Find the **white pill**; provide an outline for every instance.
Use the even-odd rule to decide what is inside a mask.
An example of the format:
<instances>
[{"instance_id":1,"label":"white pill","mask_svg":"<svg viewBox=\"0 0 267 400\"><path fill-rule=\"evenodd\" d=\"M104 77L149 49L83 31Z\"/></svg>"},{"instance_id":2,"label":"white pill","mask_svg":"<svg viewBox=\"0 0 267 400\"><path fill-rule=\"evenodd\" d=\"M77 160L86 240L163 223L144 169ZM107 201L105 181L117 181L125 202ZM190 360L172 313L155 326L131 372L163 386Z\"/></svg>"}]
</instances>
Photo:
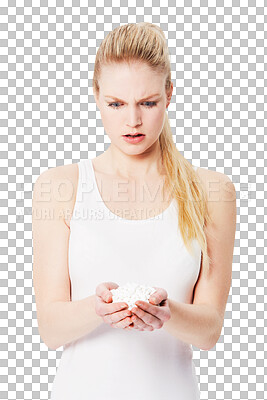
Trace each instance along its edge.
<instances>
[{"instance_id":1,"label":"white pill","mask_svg":"<svg viewBox=\"0 0 267 400\"><path fill-rule=\"evenodd\" d=\"M125 302L129 305L128 309L131 310L134 306L135 308L135 302L139 300L147 302L152 294L156 292L156 291L157 290L152 287L143 285L139 285L138 283L134 282L129 282L124 285L120 286L116 289L112 289L111 291L113 300L113 304L115 302Z\"/></svg>"}]
</instances>

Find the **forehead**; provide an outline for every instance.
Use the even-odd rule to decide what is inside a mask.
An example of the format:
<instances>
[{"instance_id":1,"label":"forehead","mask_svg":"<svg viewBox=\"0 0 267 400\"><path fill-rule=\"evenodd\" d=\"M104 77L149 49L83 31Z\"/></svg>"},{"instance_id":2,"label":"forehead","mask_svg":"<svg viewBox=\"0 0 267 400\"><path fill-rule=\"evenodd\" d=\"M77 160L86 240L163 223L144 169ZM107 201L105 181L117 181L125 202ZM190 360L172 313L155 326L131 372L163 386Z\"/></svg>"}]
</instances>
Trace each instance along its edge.
<instances>
[{"instance_id":1,"label":"forehead","mask_svg":"<svg viewBox=\"0 0 267 400\"><path fill-rule=\"evenodd\" d=\"M106 90L119 89L123 91L127 90L131 87L135 87L141 95L156 89L161 90L165 83L165 75L161 72L157 72L143 62L136 61L131 63L114 63L109 65L105 65L101 67L100 81L100 85L106 93Z\"/></svg>"}]
</instances>

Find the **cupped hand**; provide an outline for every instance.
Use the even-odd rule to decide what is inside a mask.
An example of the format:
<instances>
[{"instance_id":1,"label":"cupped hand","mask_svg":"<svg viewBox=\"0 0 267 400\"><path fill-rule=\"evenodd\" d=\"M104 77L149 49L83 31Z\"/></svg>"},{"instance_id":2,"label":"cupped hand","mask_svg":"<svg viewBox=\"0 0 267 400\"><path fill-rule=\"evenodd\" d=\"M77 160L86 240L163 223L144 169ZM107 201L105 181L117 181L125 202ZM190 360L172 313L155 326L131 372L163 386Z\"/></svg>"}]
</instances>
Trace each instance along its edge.
<instances>
[{"instance_id":1,"label":"cupped hand","mask_svg":"<svg viewBox=\"0 0 267 400\"><path fill-rule=\"evenodd\" d=\"M133 314L131 312L128 308L128 304L124 302L112 302L112 292L109 290L116 289L120 286L113 282L105 282L100 284L96 287L95 300L95 310L96 314L102 318L104 322L108 324L114 328L120 328L124 329L128 327L132 322L129 317Z\"/></svg>"},{"instance_id":2,"label":"cupped hand","mask_svg":"<svg viewBox=\"0 0 267 400\"><path fill-rule=\"evenodd\" d=\"M168 297L166 290L162 288L155 287L153 288L157 290L149 297L149 304L145 301L137 301L134 303L138 306L132 308L131 311L134 315L130 319L133 324L124 328L127 330L131 330L136 329L140 331L154 331L154 329L159 329L171 318L171 314L169 306Z\"/></svg>"}]
</instances>

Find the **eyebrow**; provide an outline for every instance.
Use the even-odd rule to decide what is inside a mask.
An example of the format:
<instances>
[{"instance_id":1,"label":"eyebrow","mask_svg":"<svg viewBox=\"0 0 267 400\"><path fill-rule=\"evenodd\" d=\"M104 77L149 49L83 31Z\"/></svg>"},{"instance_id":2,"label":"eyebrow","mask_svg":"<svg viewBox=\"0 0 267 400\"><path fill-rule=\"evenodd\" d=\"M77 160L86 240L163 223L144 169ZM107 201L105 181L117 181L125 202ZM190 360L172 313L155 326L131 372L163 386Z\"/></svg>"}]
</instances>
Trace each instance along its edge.
<instances>
[{"instance_id":1,"label":"eyebrow","mask_svg":"<svg viewBox=\"0 0 267 400\"><path fill-rule=\"evenodd\" d=\"M145 100L149 99L156 96L160 96L161 95L157 93L155 94L154 94L139 100L139 102L141 102ZM105 97L108 97L117 101L124 102L124 101L120 99L113 96L106 95Z\"/></svg>"}]
</instances>

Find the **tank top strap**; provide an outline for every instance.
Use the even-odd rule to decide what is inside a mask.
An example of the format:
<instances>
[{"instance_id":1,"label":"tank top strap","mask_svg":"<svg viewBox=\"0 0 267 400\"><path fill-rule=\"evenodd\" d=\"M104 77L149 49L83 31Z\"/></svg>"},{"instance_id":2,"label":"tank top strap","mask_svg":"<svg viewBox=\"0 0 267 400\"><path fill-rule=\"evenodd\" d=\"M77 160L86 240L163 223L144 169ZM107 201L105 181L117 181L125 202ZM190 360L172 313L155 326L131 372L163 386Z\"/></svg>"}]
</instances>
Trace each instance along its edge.
<instances>
[{"instance_id":1,"label":"tank top strap","mask_svg":"<svg viewBox=\"0 0 267 400\"><path fill-rule=\"evenodd\" d=\"M84 159L86 160L82 160L78 163L79 165L80 179L82 183L90 183L91 181L91 185L89 186L92 186L92 181L93 183L92 177L90 165L91 161L90 159Z\"/></svg>"},{"instance_id":2,"label":"tank top strap","mask_svg":"<svg viewBox=\"0 0 267 400\"><path fill-rule=\"evenodd\" d=\"M92 176L90 172L90 159L85 159L87 160L81 160L78 164L79 172L78 183L77 192L77 196L76 196L79 201L83 203L86 202L86 197L92 192L93 188L93 181Z\"/></svg>"},{"instance_id":3,"label":"tank top strap","mask_svg":"<svg viewBox=\"0 0 267 400\"><path fill-rule=\"evenodd\" d=\"M94 194L94 185L90 168L90 159L80 160L77 164L78 166L78 180L76 198L72 215L71 224L74 219L78 220L88 218L88 213L95 208L96 204Z\"/></svg>"}]
</instances>

